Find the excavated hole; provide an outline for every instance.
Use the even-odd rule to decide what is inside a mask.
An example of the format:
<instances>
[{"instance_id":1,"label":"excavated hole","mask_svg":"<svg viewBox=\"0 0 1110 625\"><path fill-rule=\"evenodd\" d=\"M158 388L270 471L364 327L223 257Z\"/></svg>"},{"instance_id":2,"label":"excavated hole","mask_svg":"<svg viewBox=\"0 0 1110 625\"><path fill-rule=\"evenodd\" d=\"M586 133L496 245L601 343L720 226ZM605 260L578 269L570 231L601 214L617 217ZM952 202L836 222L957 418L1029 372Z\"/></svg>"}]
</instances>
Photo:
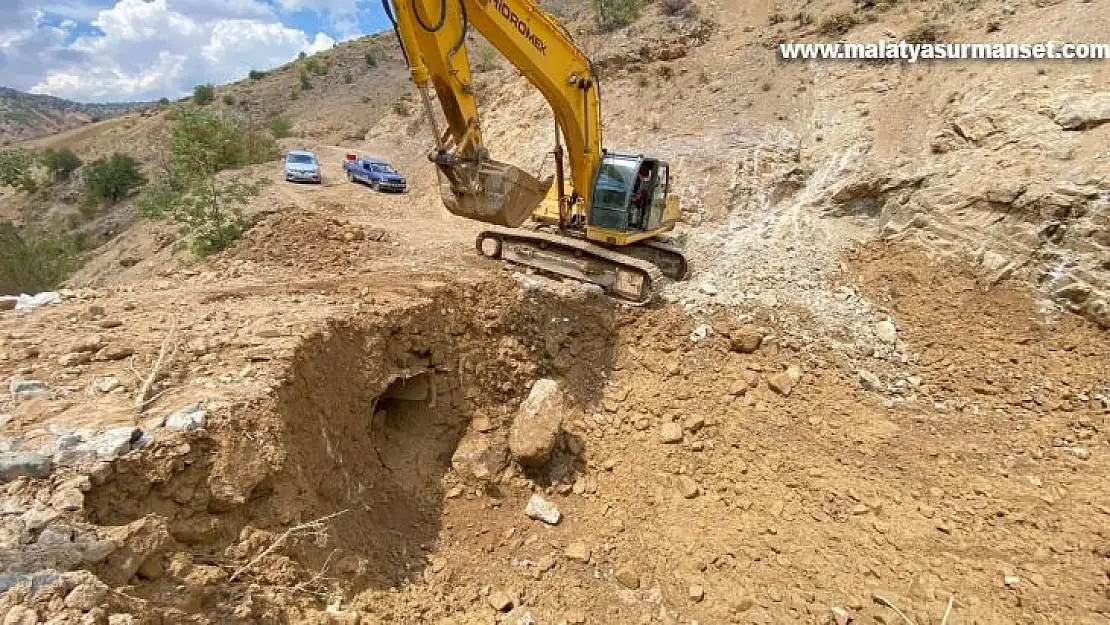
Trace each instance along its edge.
<instances>
[{"instance_id":1,"label":"excavated hole","mask_svg":"<svg viewBox=\"0 0 1110 625\"><path fill-rule=\"evenodd\" d=\"M491 288L453 292L386 316L348 319L332 323L326 331L306 338L292 360L286 380L264 405L211 415L210 438L192 441L187 454L166 462L168 446L157 446L139 460L122 460L114 476L88 494L86 510L91 521L105 525L122 525L151 514L166 520L170 540L152 558L170 559L174 553L187 552L197 561L229 569L252 558L289 527L346 510L328 522L327 537L296 537L238 581L293 586L328 564L329 577L356 591L366 588L389 588L420 575L441 529L447 475L459 441L474 417L487 417L502 433L508 430L512 414L537 377L558 378L573 408L593 412L615 356L614 336L622 315L603 299L570 299ZM172 579L146 579L141 572L134 580L142 594L172 602ZM573 461L564 458L553 470L571 475Z\"/></svg>"}]
</instances>

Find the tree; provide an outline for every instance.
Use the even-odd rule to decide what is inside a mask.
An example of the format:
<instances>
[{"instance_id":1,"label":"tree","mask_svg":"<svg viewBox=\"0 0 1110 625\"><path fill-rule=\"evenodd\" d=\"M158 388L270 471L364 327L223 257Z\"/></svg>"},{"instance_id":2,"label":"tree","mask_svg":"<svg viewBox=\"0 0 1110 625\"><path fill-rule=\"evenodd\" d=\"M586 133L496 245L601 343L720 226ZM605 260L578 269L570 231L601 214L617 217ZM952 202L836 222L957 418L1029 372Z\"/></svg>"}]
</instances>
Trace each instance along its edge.
<instances>
[{"instance_id":1,"label":"tree","mask_svg":"<svg viewBox=\"0 0 1110 625\"><path fill-rule=\"evenodd\" d=\"M193 98L195 103L202 106L211 103L215 97L214 86L211 84L205 84L203 85L197 85L194 89L194 94Z\"/></svg>"},{"instance_id":2,"label":"tree","mask_svg":"<svg viewBox=\"0 0 1110 625\"><path fill-rule=\"evenodd\" d=\"M127 196L135 189L146 183L146 178L139 169L138 162L131 156L117 152L106 158L101 158L89 164L85 170L85 182L87 192L91 200L98 201L118 202Z\"/></svg>"},{"instance_id":3,"label":"tree","mask_svg":"<svg viewBox=\"0 0 1110 625\"><path fill-rule=\"evenodd\" d=\"M39 155L39 163L45 167L47 171L54 180L68 180L71 174L82 165L82 161L71 149L67 148L56 149L52 148L48 148Z\"/></svg>"},{"instance_id":4,"label":"tree","mask_svg":"<svg viewBox=\"0 0 1110 625\"><path fill-rule=\"evenodd\" d=\"M249 79L254 81L260 80L266 76L268 72L256 70L251 70L249 73Z\"/></svg>"}]
</instances>

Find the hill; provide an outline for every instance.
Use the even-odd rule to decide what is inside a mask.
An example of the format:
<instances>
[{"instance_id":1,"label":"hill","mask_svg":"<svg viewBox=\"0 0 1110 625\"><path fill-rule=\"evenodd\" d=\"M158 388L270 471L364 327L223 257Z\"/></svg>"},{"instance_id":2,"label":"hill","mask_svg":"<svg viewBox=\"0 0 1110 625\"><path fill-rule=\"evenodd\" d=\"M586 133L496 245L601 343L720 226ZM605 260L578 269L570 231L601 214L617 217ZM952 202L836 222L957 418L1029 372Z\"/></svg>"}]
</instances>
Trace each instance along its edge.
<instances>
[{"instance_id":1,"label":"hill","mask_svg":"<svg viewBox=\"0 0 1110 625\"><path fill-rule=\"evenodd\" d=\"M36 137L53 134L77 127L123 115L148 105L143 103L118 103L86 104L46 95L31 94L0 86L0 145Z\"/></svg>"}]
</instances>

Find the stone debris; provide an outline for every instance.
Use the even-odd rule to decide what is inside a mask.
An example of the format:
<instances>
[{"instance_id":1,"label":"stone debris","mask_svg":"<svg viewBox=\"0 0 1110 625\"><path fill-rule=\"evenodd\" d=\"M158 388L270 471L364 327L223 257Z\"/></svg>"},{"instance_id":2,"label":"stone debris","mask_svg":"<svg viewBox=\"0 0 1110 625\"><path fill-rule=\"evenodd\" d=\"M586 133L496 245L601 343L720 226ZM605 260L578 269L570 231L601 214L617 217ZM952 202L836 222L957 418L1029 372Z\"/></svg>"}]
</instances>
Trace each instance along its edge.
<instances>
[{"instance_id":1,"label":"stone debris","mask_svg":"<svg viewBox=\"0 0 1110 625\"><path fill-rule=\"evenodd\" d=\"M697 497L700 492L700 488L695 480L685 475L681 475L676 478L675 483L676 488L683 498L690 499Z\"/></svg>"},{"instance_id":2,"label":"stone debris","mask_svg":"<svg viewBox=\"0 0 1110 625\"><path fill-rule=\"evenodd\" d=\"M691 601L696 603L700 602L704 599L705 595L705 591L703 586L699 585L691 585L688 590L688 596Z\"/></svg>"},{"instance_id":3,"label":"stone debris","mask_svg":"<svg viewBox=\"0 0 1110 625\"><path fill-rule=\"evenodd\" d=\"M858 377L862 387L867 391L876 392L882 391L884 389L884 385L880 377L869 370L863 369L858 371Z\"/></svg>"},{"instance_id":4,"label":"stone debris","mask_svg":"<svg viewBox=\"0 0 1110 625\"><path fill-rule=\"evenodd\" d=\"M530 499L525 509L525 514L530 518L541 521L550 525L557 525L561 519L561 513L557 507L537 494L533 494Z\"/></svg>"},{"instance_id":5,"label":"stone debris","mask_svg":"<svg viewBox=\"0 0 1110 625\"><path fill-rule=\"evenodd\" d=\"M509 612L519 601L517 598L508 592L502 591L495 591L490 594L488 599L489 605L499 612Z\"/></svg>"},{"instance_id":6,"label":"stone debris","mask_svg":"<svg viewBox=\"0 0 1110 625\"><path fill-rule=\"evenodd\" d=\"M614 577L618 583L627 588L633 590L637 590L640 586L641 582L639 574L632 568L628 566L623 566L615 570Z\"/></svg>"},{"instance_id":7,"label":"stone debris","mask_svg":"<svg viewBox=\"0 0 1110 625\"><path fill-rule=\"evenodd\" d=\"M44 478L49 476L53 470L53 463L50 457L37 452L26 452L9 451L0 453L0 482L9 482L20 477Z\"/></svg>"},{"instance_id":8,"label":"stone debris","mask_svg":"<svg viewBox=\"0 0 1110 625\"><path fill-rule=\"evenodd\" d=\"M661 442L665 444L673 444L682 442L684 436L681 424L673 422L664 423L660 430L659 436Z\"/></svg>"},{"instance_id":9,"label":"stone debris","mask_svg":"<svg viewBox=\"0 0 1110 625\"><path fill-rule=\"evenodd\" d=\"M508 466L509 454L506 442L492 433L485 434L470 430L460 441L452 457L452 468L462 476L468 476L481 480L486 480L499 473Z\"/></svg>"},{"instance_id":10,"label":"stone debris","mask_svg":"<svg viewBox=\"0 0 1110 625\"><path fill-rule=\"evenodd\" d=\"M784 396L789 396L802 376L802 372L800 368L796 366L790 366L787 370L767 376L767 382L769 387L775 392Z\"/></svg>"},{"instance_id":11,"label":"stone debris","mask_svg":"<svg viewBox=\"0 0 1110 625\"><path fill-rule=\"evenodd\" d=\"M48 397L50 393L48 385L44 382L37 380L29 380L16 376L12 378L10 385L10 392L16 401L38 397Z\"/></svg>"},{"instance_id":12,"label":"stone debris","mask_svg":"<svg viewBox=\"0 0 1110 625\"><path fill-rule=\"evenodd\" d=\"M563 409L560 390L557 382L549 379L542 379L535 382L528 396L520 406L510 429L509 438L509 447L514 459L523 466L535 468L545 465L550 459L562 430L563 420Z\"/></svg>"},{"instance_id":13,"label":"stone debris","mask_svg":"<svg viewBox=\"0 0 1110 625\"><path fill-rule=\"evenodd\" d=\"M176 430L191 431L205 428L206 422L206 411L201 407L197 405L190 405L169 415L166 419L164 427Z\"/></svg>"},{"instance_id":14,"label":"stone debris","mask_svg":"<svg viewBox=\"0 0 1110 625\"><path fill-rule=\"evenodd\" d=\"M848 625L853 621L851 614L847 609L837 606L833 606L830 610L830 617L833 625Z\"/></svg>"},{"instance_id":15,"label":"stone debris","mask_svg":"<svg viewBox=\"0 0 1110 625\"><path fill-rule=\"evenodd\" d=\"M125 426L108 429L84 443L73 450L78 452L91 450L95 453L95 457L101 460L110 460L123 455L131 451L133 443L138 442L142 437L143 433L140 428Z\"/></svg>"},{"instance_id":16,"label":"stone debris","mask_svg":"<svg viewBox=\"0 0 1110 625\"><path fill-rule=\"evenodd\" d=\"M730 333L730 346L732 350L745 354L750 354L756 352L760 347L765 337L765 333L759 328L751 324L742 326L742 327Z\"/></svg>"},{"instance_id":17,"label":"stone debris","mask_svg":"<svg viewBox=\"0 0 1110 625\"><path fill-rule=\"evenodd\" d=\"M584 543L575 541L569 545L564 552L564 555L570 560L584 564L588 564L591 558L591 549Z\"/></svg>"},{"instance_id":18,"label":"stone debris","mask_svg":"<svg viewBox=\"0 0 1110 625\"><path fill-rule=\"evenodd\" d=\"M895 325L887 320L878 322L874 325L873 330L876 337L880 342L890 345L897 343L897 330Z\"/></svg>"}]
</instances>

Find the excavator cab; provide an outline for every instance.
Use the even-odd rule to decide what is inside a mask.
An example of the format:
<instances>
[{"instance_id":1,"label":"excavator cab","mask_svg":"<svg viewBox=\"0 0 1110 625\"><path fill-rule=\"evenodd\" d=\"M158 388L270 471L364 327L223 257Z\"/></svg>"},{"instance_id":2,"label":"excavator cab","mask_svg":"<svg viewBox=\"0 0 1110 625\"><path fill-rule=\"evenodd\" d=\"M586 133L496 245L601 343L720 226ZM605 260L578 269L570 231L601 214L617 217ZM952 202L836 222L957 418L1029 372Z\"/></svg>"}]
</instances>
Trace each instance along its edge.
<instances>
[{"instance_id":1,"label":"excavator cab","mask_svg":"<svg viewBox=\"0 0 1110 625\"><path fill-rule=\"evenodd\" d=\"M667 225L664 221L669 193L669 166L665 162L643 156L606 151L595 179L588 221L589 227L629 234L657 231Z\"/></svg>"}]
</instances>

